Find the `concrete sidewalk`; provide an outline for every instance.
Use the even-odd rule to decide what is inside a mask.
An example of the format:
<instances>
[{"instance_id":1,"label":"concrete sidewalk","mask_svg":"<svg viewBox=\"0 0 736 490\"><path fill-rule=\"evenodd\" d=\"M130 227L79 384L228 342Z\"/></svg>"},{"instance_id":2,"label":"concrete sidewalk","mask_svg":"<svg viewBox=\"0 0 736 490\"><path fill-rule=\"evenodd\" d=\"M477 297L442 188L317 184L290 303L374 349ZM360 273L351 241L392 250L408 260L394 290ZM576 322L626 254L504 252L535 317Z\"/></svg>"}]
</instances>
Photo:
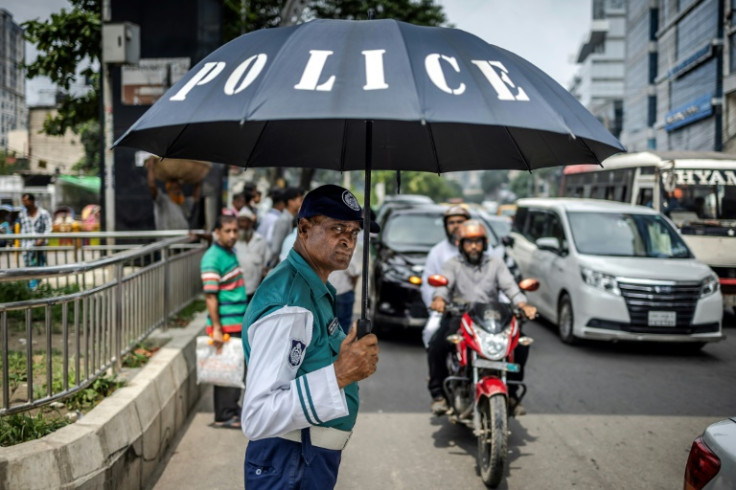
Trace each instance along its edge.
<instances>
[{"instance_id":1,"label":"concrete sidewalk","mask_svg":"<svg viewBox=\"0 0 736 490\"><path fill-rule=\"evenodd\" d=\"M150 480L150 488L157 490L204 489L218 490L243 488L243 463L247 440L240 430L211 427L214 417L212 387L202 388L202 395L197 405L173 442L167 457Z\"/></svg>"}]
</instances>

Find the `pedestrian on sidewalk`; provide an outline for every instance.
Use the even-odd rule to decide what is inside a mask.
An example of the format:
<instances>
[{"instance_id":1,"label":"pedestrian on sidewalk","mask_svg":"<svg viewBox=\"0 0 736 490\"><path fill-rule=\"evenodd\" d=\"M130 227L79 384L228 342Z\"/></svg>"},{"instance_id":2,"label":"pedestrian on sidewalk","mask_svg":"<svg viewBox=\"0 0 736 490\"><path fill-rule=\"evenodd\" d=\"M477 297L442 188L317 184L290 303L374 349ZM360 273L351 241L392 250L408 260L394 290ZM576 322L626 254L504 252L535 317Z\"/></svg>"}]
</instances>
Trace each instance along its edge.
<instances>
[{"instance_id":1,"label":"pedestrian on sidewalk","mask_svg":"<svg viewBox=\"0 0 736 490\"><path fill-rule=\"evenodd\" d=\"M238 236L236 217L223 215L217 219L214 232L215 240L201 260L201 275L207 310L207 332L212 338L214 346L218 349L223 345L225 334L239 338L241 334L243 317L247 304L243 275L236 255L233 249ZM214 386L214 426L225 428L240 428L240 403L241 392L240 388Z\"/></svg>"},{"instance_id":2,"label":"pedestrian on sidewalk","mask_svg":"<svg viewBox=\"0 0 736 490\"><path fill-rule=\"evenodd\" d=\"M19 216L20 230L20 234L33 234L44 235L49 234L52 230L52 226L51 217L48 211L36 204L35 195L28 193L24 193L21 198L23 207ZM27 239L22 241L22 248L24 248L23 257L24 263L26 267L44 267L47 263L46 256L46 252L41 250L31 250L37 247L41 247L47 244L46 238L39 238L37 239ZM29 282L29 288L34 290L38 287L39 279L31 279Z\"/></svg>"},{"instance_id":3,"label":"pedestrian on sidewalk","mask_svg":"<svg viewBox=\"0 0 736 490\"><path fill-rule=\"evenodd\" d=\"M331 489L335 485L342 452L351 434L357 415L359 403L357 382L375 373L379 351L376 336L371 333L357 340L355 323L347 336L342 330L336 317L335 290L326 280L332 271L347 268L355 248L362 221L361 209L352 193L338 186L326 185L307 193L298 215L297 239L286 260L282 262L264 279L245 315L243 343L248 366L247 385L242 414L243 431L250 441L247 446L244 471L246 490L288 488Z\"/></svg>"},{"instance_id":4,"label":"pedestrian on sidewalk","mask_svg":"<svg viewBox=\"0 0 736 490\"><path fill-rule=\"evenodd\" d=\"M267 271L267 263L271 254L267 241L254 229L256 217L252 210L246 206L240 209L237 219L238 227L238 239L235 244L234 249L238 258L243 274L248 301L250 301L260 283L265 276Z\"/></svg>"}]
</instances>

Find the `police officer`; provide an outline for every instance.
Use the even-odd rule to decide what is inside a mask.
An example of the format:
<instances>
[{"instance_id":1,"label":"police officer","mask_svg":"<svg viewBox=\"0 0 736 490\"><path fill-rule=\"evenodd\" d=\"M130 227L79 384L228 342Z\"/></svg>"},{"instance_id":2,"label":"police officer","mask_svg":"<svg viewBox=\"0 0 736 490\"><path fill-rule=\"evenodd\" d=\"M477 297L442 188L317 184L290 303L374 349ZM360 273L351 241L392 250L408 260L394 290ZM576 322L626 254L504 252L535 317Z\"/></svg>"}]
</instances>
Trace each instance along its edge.
<instances>
[{"instance_id":1,"label":"police officer","mask_svg":"<svg viewBox=\"0 0 736 490\"><path fill-rule=\"evenodd\" d=\"M362 224L362 209L351 192L333 184L314 189L305 198L298 215L298 233L296 241L286 260L280 263L260 285L245 315L243 342L248 365L247 388L243 404L242 428L249 441L245 461L245 485L248 490L288 488L329 489L335 486L342 449L346 446L357 416L359 402L357 382L375 373L378 357L377 338L371 333L357 340L355 322L346 336L336 317L335 290L326 279L331 271L348 268Z\"/></svg>"}]
</instances>

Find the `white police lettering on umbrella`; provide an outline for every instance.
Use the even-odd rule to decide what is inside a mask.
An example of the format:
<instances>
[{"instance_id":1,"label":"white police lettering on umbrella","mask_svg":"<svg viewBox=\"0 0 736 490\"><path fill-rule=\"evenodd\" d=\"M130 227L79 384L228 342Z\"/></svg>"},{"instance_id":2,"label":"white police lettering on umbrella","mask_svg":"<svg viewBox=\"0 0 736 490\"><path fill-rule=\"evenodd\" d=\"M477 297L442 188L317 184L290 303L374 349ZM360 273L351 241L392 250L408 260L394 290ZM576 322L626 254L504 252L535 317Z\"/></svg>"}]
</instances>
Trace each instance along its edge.
<instances>
[{"instance_id":1,"label":"white police lettering on umbrella","mask_svg":"<svg viewBox=\"0 0 736 490\"><path fill-rule=\"evenodd\" d=\"M530 101L524 89L516 86L509 76L507 68L500 61L486 60L471 60L488 81L496 92L499 100L514 101ZM294 90L332 91L336 79L336 75L324 75L324 69L328 57L334 54L334 51L304 49L310 54L298 85L294 85ZM269 60L267 54L261 53L248 58L238 65L228 76L223 87L223 94L232 96L240 93L257 80ZM466 84L462 82L454 88L449 87L441 62L441 59L459 74L460 69L456 58L437 53L433 53L426 56L424 65L428 79L438 88L446 93L459 96L466 92ZM390 88L385 79L383 56L386 50L365 50L360 52L365 60L365 83L362 90L386 90ZM205 64L179 91L168 99L172 101L185 101L188 93L196 87L211 83L222 74L227 66L227 61L212 61ZM318 83L325 76L329 76L326 81ZM511 88L516 89L517 93L512 93Z\"/></svg>"}]
</instances>

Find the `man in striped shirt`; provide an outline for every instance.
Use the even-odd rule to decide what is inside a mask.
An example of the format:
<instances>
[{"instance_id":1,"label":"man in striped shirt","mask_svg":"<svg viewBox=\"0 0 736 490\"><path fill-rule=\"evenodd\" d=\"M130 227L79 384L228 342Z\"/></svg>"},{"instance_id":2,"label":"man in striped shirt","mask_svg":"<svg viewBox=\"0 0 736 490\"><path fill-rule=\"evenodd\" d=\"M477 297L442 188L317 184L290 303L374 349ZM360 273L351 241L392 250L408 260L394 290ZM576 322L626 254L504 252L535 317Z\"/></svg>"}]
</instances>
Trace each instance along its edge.
<instances>
[{"instance_id":1,"label":"man in striped shirt","mask_svg":"<svg viewBox=\"0 0 736 490\"><path fill-rule=\"evenodd\" d=\"M201 262L201 276L208 314L207 321L207 333L212 337L215 347L221 348L226 333L233 337L241 337L242 321L247 304L243 275L236 255L233 250L238 234L236 216L220 216L215 225L213 244L204 255ZM236 388L214 386L214 397L215 427L240 428L240 389Z\"/></svg>"}]
</instances>

